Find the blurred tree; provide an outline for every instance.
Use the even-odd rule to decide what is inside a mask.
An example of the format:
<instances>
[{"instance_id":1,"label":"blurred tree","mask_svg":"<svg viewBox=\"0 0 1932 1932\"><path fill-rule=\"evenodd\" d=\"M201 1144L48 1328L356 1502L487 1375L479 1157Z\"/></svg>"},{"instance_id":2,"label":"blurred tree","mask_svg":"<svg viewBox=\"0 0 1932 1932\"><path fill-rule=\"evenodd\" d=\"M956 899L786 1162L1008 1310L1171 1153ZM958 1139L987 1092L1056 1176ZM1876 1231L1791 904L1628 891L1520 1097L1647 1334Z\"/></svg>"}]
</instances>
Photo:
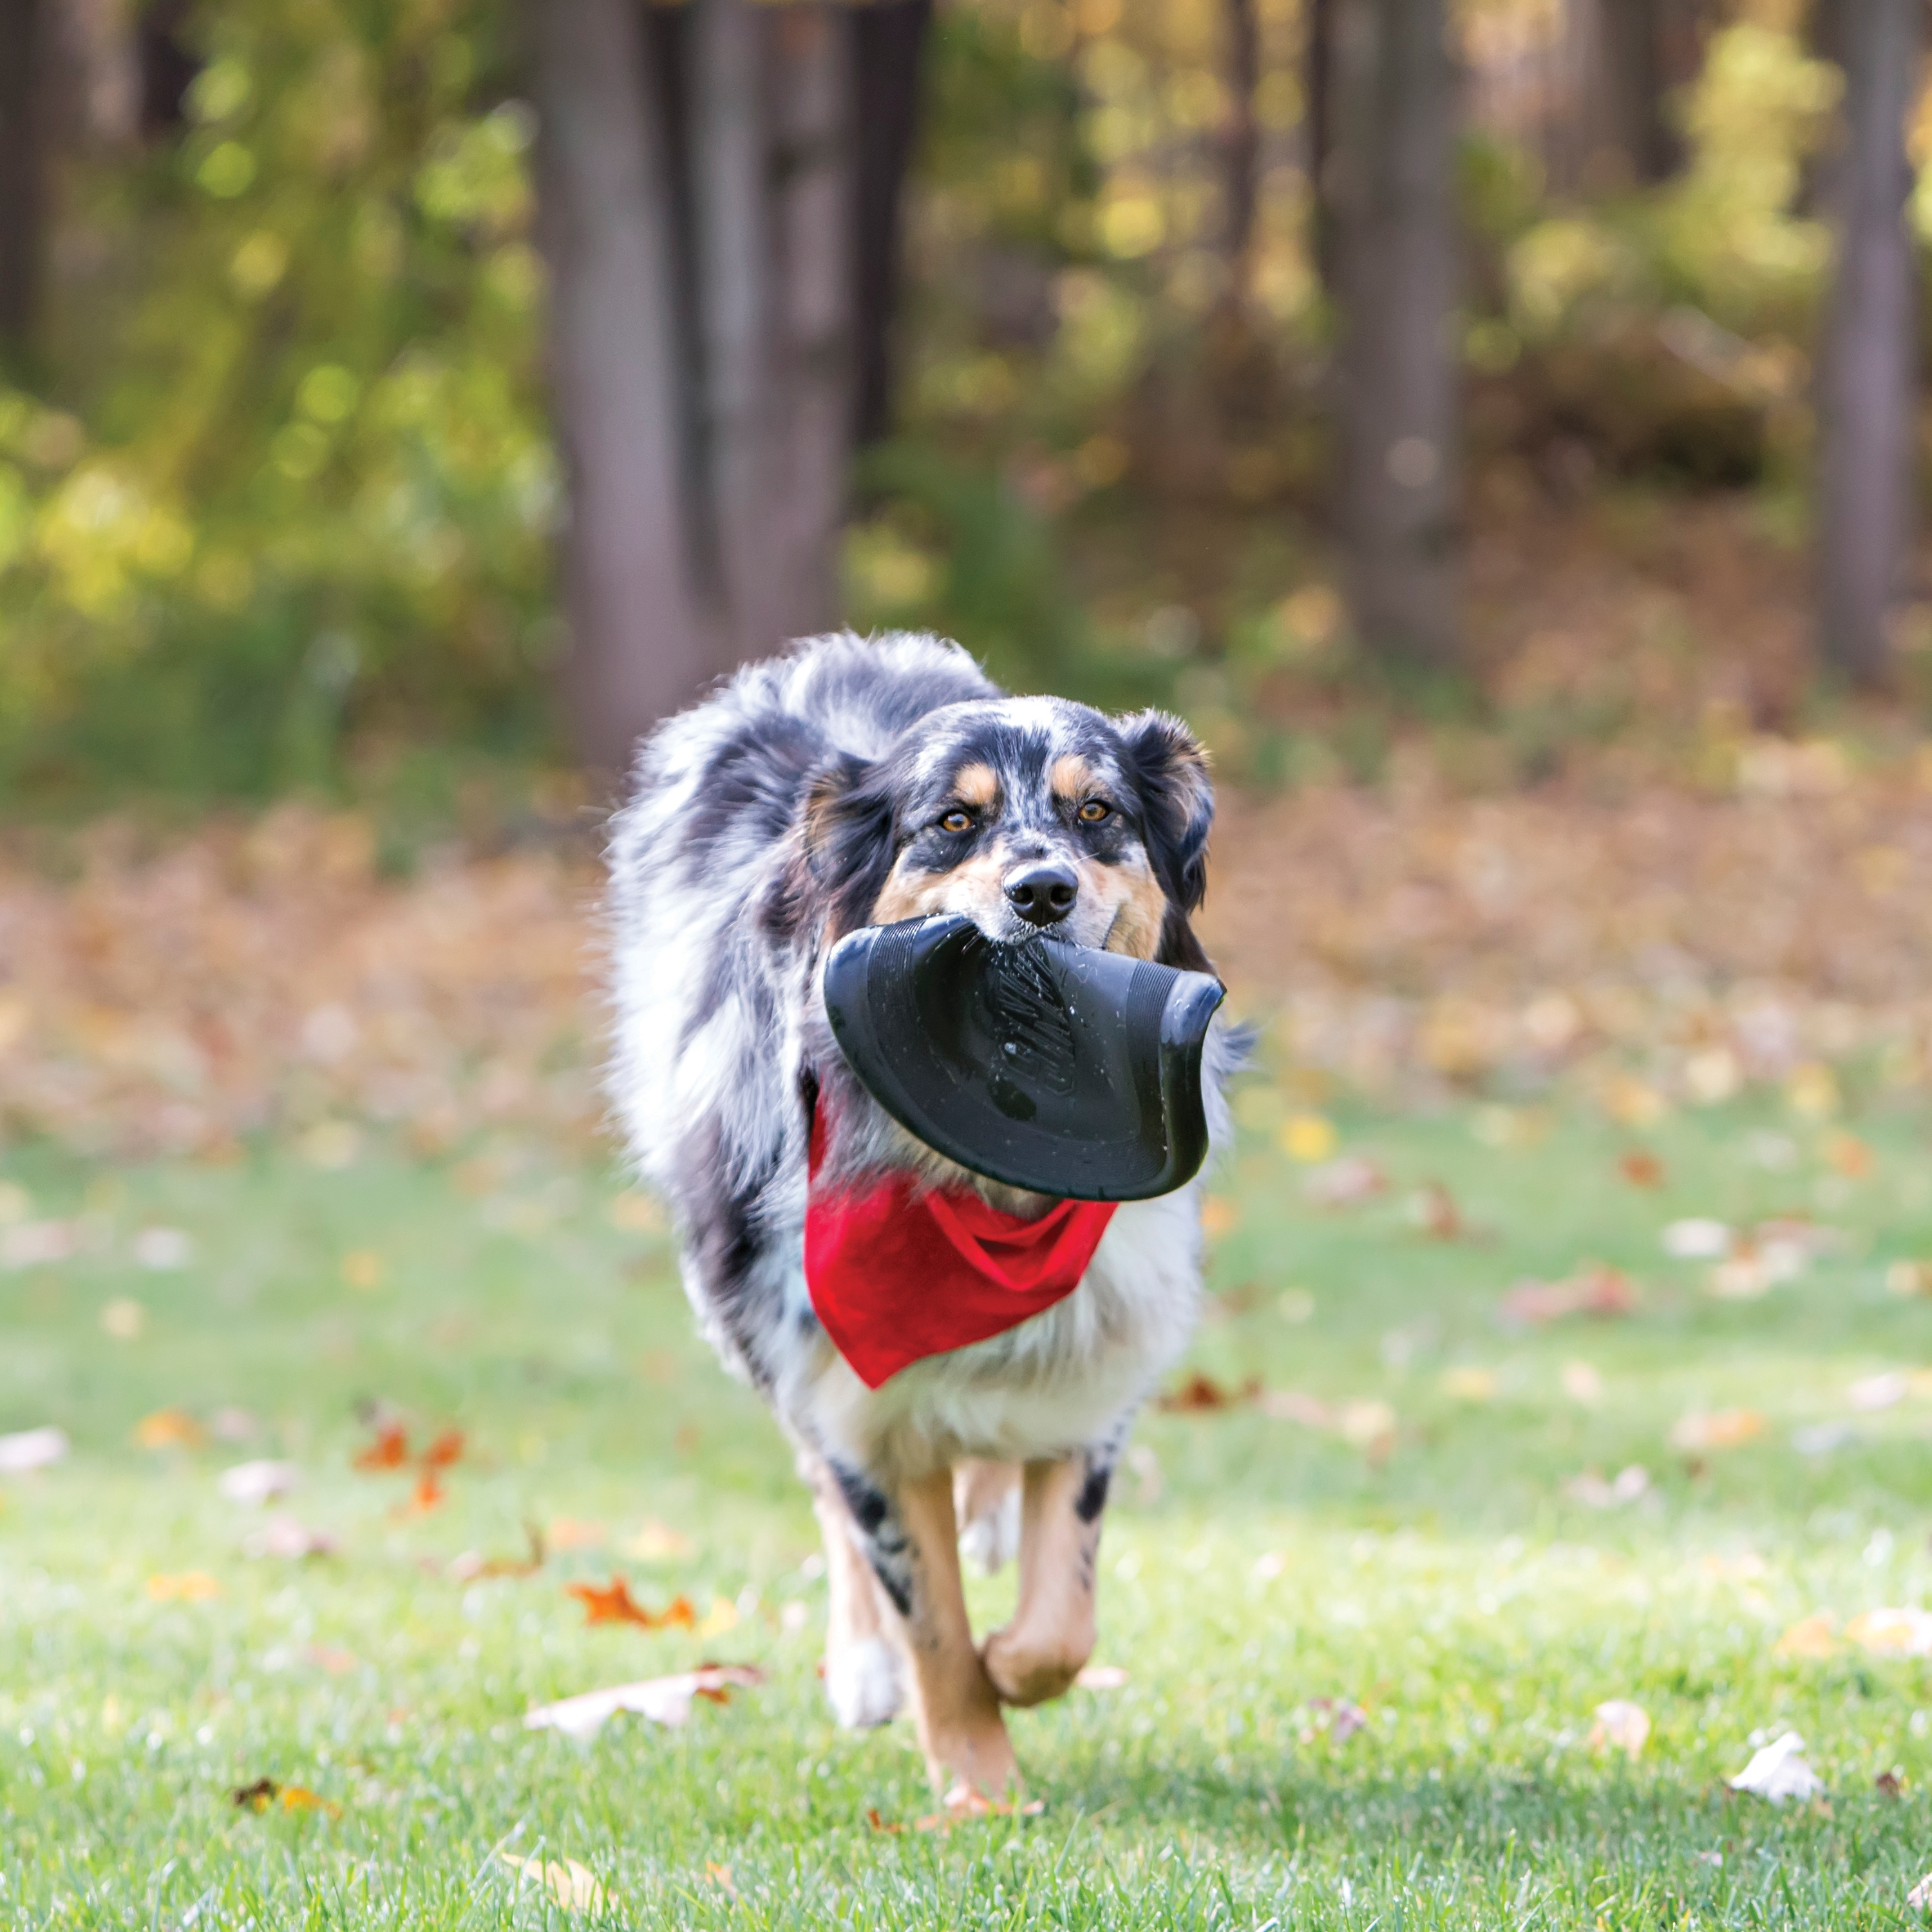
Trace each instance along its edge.
<instances>
[{"instance_id":1,"label":"blurred tree","mask_svg":"<svg viewBox=\"0 0 1932 1932\"><path fill-rule=\"evenodd\" d=\"M1826 39L1845 66L1845 148L1832 172L1838 234L1836 268L1818 370L1817 392L1822 439L1818 476L1818 627L1822 656L1858 686L1882 686L1892 670L1886 621L1907 542L1916 419L1915 262L1905 214L1913 176L1906 149L1906 122L1917 81L1922 0L1820 0L1834 14Z\"/></svg>"},{"instance_id":2,"label":"blurred tree","mask_svg":"<svg viewBox=\"0 0 1932 1932\"><path fill-rule=\"evenodd\" d=\"M834 621L837 553L854 430L874 432L886 417L888 311L896 272L898 190L910 148L926 0L882 0L862 20L840 5L697 0L682 9L638 8L634 0L562 0L530 6L542 116L541 194L554 286L554 382L572 504L565 574L574 637L568 682L580 747L595 765L619 770L637 736L732 665Z\"/></svg>"},{"instance_id":3,"label":"blurred tree","mask_svg":"<svg viewBox=\"0 0 1932 1932\"><path fill-rule=\"evenodd\" d=\"M44 0L0 0L0 367L20 364L26 358L39 312L44 252L47 190L45 116L40 108L45 26Z\"/></svg>"},{"instance_id":4,"label":"blurred tree","mask_svg":"<svg viewBox=\"0 0 1932 1932\"><path fill-rule=\"evenodd\" d=\"M1338 290L1339 270L1333 159L1334 155L1335 22L1339 0L1304 0L1303 60L1305 108L1304 152L1310 196L1312 265L1324 290L1333 297Z\"/></svg>"},{"instance_id":5,"label":"blurred tree","mask_svg":"<svg viewBox=\"0 0 1932 1932\"><path fill-rule=\"evenodd\" d=\"M1666 116L1664 19L1670 0L1596 0L1602 130L1605 145L1628 182L1651 185L1666 179L1681 160L1681 147Z\"/></svg>"},{"instance_id":6,"label":"blurred tree","mask_svg":"<svg viewBox=\"0 0 1932 1932\"><path fill-rule=\"evenodd\" d=\"M856 7L852 14L855 97L860 106L855 129L854 322L856 340L854 400L855 440L862 446L883 440L891 428L895 362L893 334L899 315L903 266L903 199L918 124L921 80L932 17L932 0L897 0Z\"/></svg>"},{"instance_id":7,"label":"blurred tree","mask_svg":"<svg viewBox=\"0 0 1932 1932\"><path fill-rule=\"evenodd\" d=\"M1351 615L1362 645L1384 664L1438 670L1456 668L1461 656L1456 562L1459 359L1452 334L1458 244L1454 191L1454 73L1447 44L1444 0L1344 0L1340 22L1341 175L1337 203L1345 318L1342 356L1342 515Z\"/></svg>"}]
</instances>

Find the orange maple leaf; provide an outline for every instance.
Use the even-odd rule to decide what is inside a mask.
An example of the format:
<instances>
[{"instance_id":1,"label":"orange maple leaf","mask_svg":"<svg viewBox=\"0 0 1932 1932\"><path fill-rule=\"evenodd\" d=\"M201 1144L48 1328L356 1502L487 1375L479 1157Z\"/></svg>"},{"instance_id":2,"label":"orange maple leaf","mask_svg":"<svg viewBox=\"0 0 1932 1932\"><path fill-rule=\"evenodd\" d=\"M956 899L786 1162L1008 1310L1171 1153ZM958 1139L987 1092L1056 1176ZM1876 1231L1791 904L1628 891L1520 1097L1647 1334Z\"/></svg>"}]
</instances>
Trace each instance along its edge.
<instances>
[{"instance_id":1,"label":"orange maple leaf","mask_svg":"<svg viewBox=\"0 0 1932 1932\"><path fill-rule=\"evenodd\" d=\"M440 1470L453 1466L463 1456L465 1444L464 1432L460 1430L450 1429L440 1434L424 1450L420 1459L421 1466L426 1471Z\"/></svg>"},{"instance_id":2,"label":"orange maple leaf","mask_svg":"<svg viewBox=\"0 0 1932 1932\"><path fill-rule=\"evenodd\" d=\"M398 1469L405 1466L409 1460L406 1431L399 1424L389 1424L380 1428L374 1442L355 1456L352 1466L360 1472L374 1472Z\"/></svg>"},{"instance_id":3,"label":"orange maple leaf","mask_svg":"<svg viewBox=\"0 0 1932 1932\"><path fill-rule=\"evenodd\" d=\"M584 1582L567 1585L567 1592L586 1606L587 1625L629 1622L648 1630L670 1627L694 1628L698 1619L694 1607L688 1598L681 1594L674 1599L662 1612L653 1612L637 1604L630 1594L626 1580L615 1576L608 1586Z\"/></svg>"}]
</instances>

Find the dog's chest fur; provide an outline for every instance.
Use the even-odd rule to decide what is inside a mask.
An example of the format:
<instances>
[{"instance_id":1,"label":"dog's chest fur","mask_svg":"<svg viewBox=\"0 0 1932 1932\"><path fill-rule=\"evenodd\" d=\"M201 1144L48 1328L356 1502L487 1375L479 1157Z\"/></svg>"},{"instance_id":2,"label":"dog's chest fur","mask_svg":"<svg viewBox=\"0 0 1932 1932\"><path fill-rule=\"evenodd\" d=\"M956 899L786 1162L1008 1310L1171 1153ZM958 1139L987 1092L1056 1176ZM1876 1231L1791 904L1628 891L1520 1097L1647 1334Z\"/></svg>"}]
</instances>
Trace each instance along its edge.
<instances>
[{"instance_id":1,"label":"dog's chest fur","mask_svg":"<svg viewBox=\"0 0 1932 1932\"><path fill-rule=\"evenodd\" d=\"M640 758L635 798L614 826L610 904L614 1029L610 1090L640 1172L674 1210L686 1290L705 1330L729 1366L752 1381L802 1444L869 1468L914 1472L966 1456L1022 1460L1063 1453L1113 1430L1186 1345L1198 1297L1198 1186L1118 1209L1079 1288L1051 1309L998 1337L912 1365L869 1391L832 1346L812 1312L802 1266L810 1096L836 1104L847 1144L886 1150L899 1135L846 1073L829 1032L818 985L824 914L800 868L797 829L812 774L840 756L873 759L937 706L998 698L964 652L926 638L826 638L742 673L710 700L662 728ZM1234 1057L1220 1029L1210 1034L1204 1069L1211 1134L1226 1137L1220 1084Z\"/></svg>"}]
</instances>

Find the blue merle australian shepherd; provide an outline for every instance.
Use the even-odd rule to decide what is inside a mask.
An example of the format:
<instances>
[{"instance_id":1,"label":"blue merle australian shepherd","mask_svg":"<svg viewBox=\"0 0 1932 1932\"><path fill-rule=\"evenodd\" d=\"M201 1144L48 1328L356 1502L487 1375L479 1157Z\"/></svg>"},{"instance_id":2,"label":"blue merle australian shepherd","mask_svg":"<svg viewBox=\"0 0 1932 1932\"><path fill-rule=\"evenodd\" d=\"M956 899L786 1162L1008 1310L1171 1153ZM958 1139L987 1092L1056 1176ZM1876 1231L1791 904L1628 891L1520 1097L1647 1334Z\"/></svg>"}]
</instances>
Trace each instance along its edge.
<instances>
[{"instance_id":1,"label":"blue merle australian shepherd","mask_svg":"<svg viewBox=\"0 0 1932 1932\"><path fill-rule=\"evenodd\" d=\"M855 1082L830 1034L820 986L826 952L846 932L938 911L967 914L995 940L1022 939L1048 926L1072 942L1205 970L1189 916L1202 902L1213 796L1201 750L1182 724L1157 712L1114 718L1071 701L1004 695L957 645L909 634L866 640L847 634L813 640L745 670L645 742L610 850L616 1030L613 1089L639 1168L674 1209L688 1297L725 1364L757 1387L794 1442L823 1526L830 1590L825 1685L842 1724L878 1725L909 1702L936 1786L997 1798L1018 1777L1001 1706L1036 1704L1066 1689L1094 1646L1097 1544L1110 1477L1136 1409L1186 1344L1199 1295L1198 1184L1118 1208L1073 1292L1001 1334L916 1360L872 1388L847 1363L816 1318L803 1268L813 1121L830 1137L819 1158L843 1180L908 1176L916 1188L971 1189L1003 1214L1038 1217L1054 1204L969 1174L908 1136ZM1021 1580L1013 1617L975 1646L961 1591L960 1549L989 1570L1017 1551ZM1210 1126L1226 1140L1221 1086L1235 1055L1218 1026L1206 1057Z\"/></svg>"}]
</instances>

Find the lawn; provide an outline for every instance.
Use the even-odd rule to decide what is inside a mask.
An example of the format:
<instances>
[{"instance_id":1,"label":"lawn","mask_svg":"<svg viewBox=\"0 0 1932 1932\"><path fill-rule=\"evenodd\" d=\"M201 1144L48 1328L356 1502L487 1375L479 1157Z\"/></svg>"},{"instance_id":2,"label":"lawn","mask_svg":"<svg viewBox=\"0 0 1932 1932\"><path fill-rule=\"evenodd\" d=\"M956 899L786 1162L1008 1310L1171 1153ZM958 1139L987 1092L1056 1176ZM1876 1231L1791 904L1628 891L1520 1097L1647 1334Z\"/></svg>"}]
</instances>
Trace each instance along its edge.
<instances>
[{"instance_id":1,"label":"lawn","mask_svg":"<svg viewBox=\"0 0 1932 1932\"><path fill-rule=\"evenodd\" d=\"M1100 1660L1127 1676L1014 1721L1036 1813L919 1830L932 1805L908 1725L850 1736L832 1726L814 1673L824 1606L812 1516L774 1427L694 1340L664 1237L614 1176L511 1143L427 1163L371 1142L250 1151L233 1162L110 1167L29 1147L0 1160L15 1268L0 1274L0 1432L58 1424L72 1454L39 1473L0 1478L0 1924L166 1928L528 1924L1622 1926L1899 1924L1932 1856L1932 1664L1846 1634L1861 1612L1925 1600L1932 1448L1932 1309L1900 1263L1932 1255L1932 1172L1918 1114L1824 1124L1765 1104L1674 1114L1632 1137L1582 1106L1333 1117L1341 1154L1372 1160L1388 1186L1348 1205L1318 1205L1264 1090L1215 1208L1214 1299L1195 1348L1196 1404L1146 1415L1103 1542ZM621 1716L583 1743L521 1724L536 1703L716 1658L766 1673L674 1730ZM1744 1226L1810 1216L1844 1238L1760 1294L1714 1294L1712 1262L1666 1254L1663 1228L1689 1216ZM1511 1322L1502 1304L1515 1283L1569 1280L1594 1260L1635 1284L1634 1310ZM1725 1789L1756 1744L1796 1730L1828 1795L1779 1806ZM566 1586L617 1576L650 1609L688 1598L698 1629L590 1624ZM415 1470L354 1466L393 1422L416 1451L446 1429L464 1441L426 1497ZM266 1509L224 1497L223 1471L260 1456L295 1464L302 1486ZM504 1855L578 1862L602 1903L569 1912ZM1652 1729L1636 1756L1592 1732L1606 1700L1640 1704ZM248 1554L277 1513L333 1540L332 1555ZM77 1251L38 1262L22 1227L72 1222ZM1010 1599L1010 1575L974 1586L983 1620ZM1745 1259L1723 1278L1745 1292L1780 1271ZM1286 1124L1300 1153L1324 1152L1318 1123ZM233 1795L265 1778L284 1789L260 1810ZM544 1561L526 1574L526 1524L545 1537Z\"/></svg>"}]
</instances>

